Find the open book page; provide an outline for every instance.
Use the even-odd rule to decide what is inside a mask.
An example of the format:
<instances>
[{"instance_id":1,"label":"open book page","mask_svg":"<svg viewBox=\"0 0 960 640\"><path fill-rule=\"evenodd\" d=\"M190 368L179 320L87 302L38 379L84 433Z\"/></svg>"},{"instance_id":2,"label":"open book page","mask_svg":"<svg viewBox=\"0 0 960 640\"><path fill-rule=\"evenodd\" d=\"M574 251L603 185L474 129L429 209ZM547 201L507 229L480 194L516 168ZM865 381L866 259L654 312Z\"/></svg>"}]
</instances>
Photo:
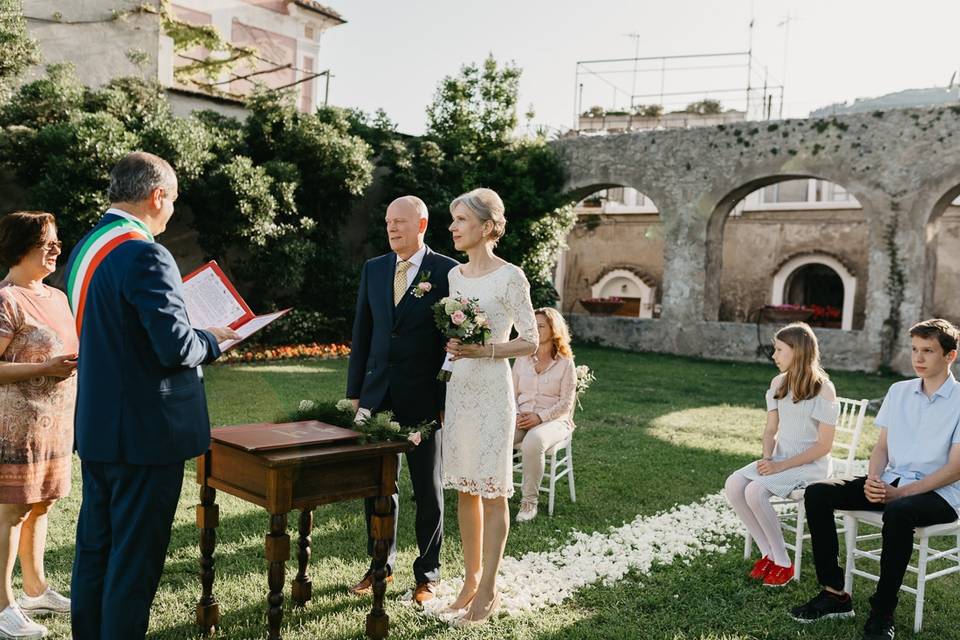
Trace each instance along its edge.
<instances>
[{"instance_id":1,"label":"open book page","mask_svg":"<svg viewBox=\"0 0 960 640\"><path fill-rule=\"evenodd\" d=\"M240 335L239 339L223 341L219 344L221 351L226 351L287 313L288 309L260 316L255 315L217 264L212 260L185 277L182 288L188 315L192 326L196 328L205 329L216 327L230 327Z\"/></svg>"},{"instance_id":2,"label":"open book page","mask_svg":"<svg viewBox=\"0 0 960 640\"><path fill-rule=\"evenodd\" d=\"M290 309L280 311L255 317L234 329L241 337L235 340L230 340L219 343L220 351L225 351L231 348L254 333L258 331L287 313Z\"/></svg>"},{"instance_id":3,"label":"open book page","mask_svg":"<svg viewBox=\"0 0 960 640\"><path fill-rule=\"evenodd\" d=\"M198 328L223 327L231 326L249 313L242 303L213 268L208 266L198 271L182 284L188 315L193 326Z\"/></svg>"}]
</instances>

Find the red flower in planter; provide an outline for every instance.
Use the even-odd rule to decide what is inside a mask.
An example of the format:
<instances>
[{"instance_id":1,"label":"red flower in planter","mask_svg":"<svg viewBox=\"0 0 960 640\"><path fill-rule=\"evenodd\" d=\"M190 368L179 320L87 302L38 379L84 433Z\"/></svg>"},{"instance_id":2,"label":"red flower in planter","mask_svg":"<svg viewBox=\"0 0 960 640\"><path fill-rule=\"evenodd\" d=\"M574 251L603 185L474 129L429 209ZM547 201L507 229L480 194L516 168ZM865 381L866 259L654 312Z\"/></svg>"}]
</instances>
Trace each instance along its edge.
<instances>
[{"instance_id":1,"label":"red flower in planter","mask_svg":"<svg viewBox=\"0 0 960 640\"><path fill-rule=\"evenodd\" d=\"M840 320L842 317L842 310L836 307L827 305L811 305L810 308L813 311L812 320L819 321L827 321Z\"/></svg>"}]
</instances>

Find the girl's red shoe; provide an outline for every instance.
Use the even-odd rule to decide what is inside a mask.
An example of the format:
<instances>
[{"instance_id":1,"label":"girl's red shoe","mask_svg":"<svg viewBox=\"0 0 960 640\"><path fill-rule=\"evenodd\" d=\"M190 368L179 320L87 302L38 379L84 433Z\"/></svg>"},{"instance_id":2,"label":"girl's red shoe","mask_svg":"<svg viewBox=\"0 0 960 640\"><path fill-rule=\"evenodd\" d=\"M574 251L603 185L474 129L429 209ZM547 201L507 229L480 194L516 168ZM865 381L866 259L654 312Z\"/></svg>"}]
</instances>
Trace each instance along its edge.
<instances>
[{"instance_id":1,"label":"girl's red shoe","mask_svg":"<svg viewBox=\"0 0 960 640\"><path fill-rule=\"evenodd\" d=\"M750 573L748 574L749 578L756 580L763 580L766 575L775 564L768 556L764 556L755 563Z\"/></svg>"},{"instance_id":2,"label":"girl's red shoe","mask_svg":"<svg viewBox=\"0 0 960 640\"><path fill-rule=\"evenodd\" d=\"M763 585L769 587L782 587L789 583L793 578L795 573L793 563L788 567L779 566L774 564L772 568L767 573L763 581Z\"/></svg>"}]
</instances>

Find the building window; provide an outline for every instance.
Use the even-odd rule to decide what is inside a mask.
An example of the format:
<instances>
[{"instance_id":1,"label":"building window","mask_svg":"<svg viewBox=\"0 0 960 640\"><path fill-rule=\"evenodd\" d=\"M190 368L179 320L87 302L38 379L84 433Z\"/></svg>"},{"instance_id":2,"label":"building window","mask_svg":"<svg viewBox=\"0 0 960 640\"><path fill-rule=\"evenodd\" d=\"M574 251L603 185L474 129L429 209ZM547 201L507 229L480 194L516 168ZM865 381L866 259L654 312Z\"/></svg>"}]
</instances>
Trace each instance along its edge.
<instances>
[{"instance_id":1,"label":"building window","mask_svg":"<svg viewBox=\"0 0 960 640\"><path fill-rule=\"evenodd\" d=\"M624 194L624 187L618 187L616 188L611 188L606 190L606 196L608 201L613 202L621 203L621 204L625 203Z\"/></svg>"},{"instance_id":2,"label":"building window","mask_svg":"<svg viewBox=\"0 0 960 640\"><path fill-rule=\"evenodd\" d=\"M832 182L823 180L816 180L816 200L823 202L847 202L855 200L853 196L845 189L842 186Z\"/></svg>"},{"instance_id":3,"label":"building window","mask_svg":"<svg viewBox=\"0 0 960 640\"><path fill-rule=\"evenodd\" d=\"M763 188L762 195L762 202L767 203L794 203L807 202L809 198L809 181L805 179L800 180L791 180L777 183Z\"/></svg>"},{"instance_id":4,"label":"building window","mask_svg":"<svg viewBox=\"0 0 960 640\"><path fill-rule=\"evenodd\" d=\"M315 40L315 31L314 27L310 25L306 25L304 28L304 38L311 40Z\"/></svg>"},{"instance_id":5,"label":"building window","mask_svg":"<svg viewBox=\"0 0 960 640\"><path fill-rule=\"evenodd\" d=\"M771 294L771 305L790 304L812 308L816 316L811 319L811 324L848 330L853 329L853 316L857 279L836 259L826 254L808 254L793 258L784 264L774 276Z\"/></svg>"}]
</instances>

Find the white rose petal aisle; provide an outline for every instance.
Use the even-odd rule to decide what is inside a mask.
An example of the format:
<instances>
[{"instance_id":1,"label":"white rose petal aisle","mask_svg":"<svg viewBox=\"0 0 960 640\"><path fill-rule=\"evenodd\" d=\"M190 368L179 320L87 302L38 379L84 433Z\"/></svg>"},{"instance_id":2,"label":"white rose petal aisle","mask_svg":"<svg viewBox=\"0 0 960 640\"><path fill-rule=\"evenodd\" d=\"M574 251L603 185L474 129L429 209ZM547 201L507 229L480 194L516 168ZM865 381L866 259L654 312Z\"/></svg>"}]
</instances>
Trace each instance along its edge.
<instances>
[{"instance_id":1,"label":"white rose petal aisle","mask_svg":"<svg viewBox=\"0 0 960 640\"><path fill-rule=\"evenodd\" d=\"M637 516L632 522L605 532L588 533L574 532L570 543L555 551L528 553L520 558L504 557L498 582L502 600L502 611L508 615L517 615L563 602L581 588L597 582L610 585L620 580L631 570L646 576L655 565L669 565L679 558L686 561L702 553L726 553L729 537L741 534L742 525L720 492L690 504L677 506L667 511L651 516ZM425 603L424 613L447 621L454 616L443 611L460 590L462 582L459 578L442 582L436 599Z\"/></svg>"}]
</instances>

